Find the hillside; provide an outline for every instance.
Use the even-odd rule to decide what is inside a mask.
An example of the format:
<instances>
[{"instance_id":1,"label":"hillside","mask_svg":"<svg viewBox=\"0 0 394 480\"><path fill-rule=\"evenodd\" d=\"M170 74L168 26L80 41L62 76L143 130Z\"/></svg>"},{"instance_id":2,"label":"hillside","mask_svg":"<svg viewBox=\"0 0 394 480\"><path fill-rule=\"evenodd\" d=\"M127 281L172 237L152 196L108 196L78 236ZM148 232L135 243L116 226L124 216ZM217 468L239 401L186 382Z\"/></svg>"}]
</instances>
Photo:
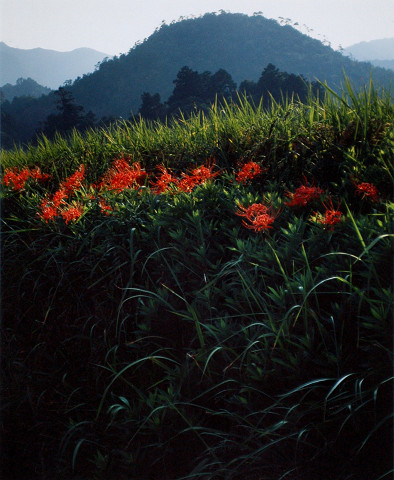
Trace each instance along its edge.
<instances>
[{"instance_id":1,"label":"hillside","mask_svg":"<svg viewBox=\"0 0 394 480\"><path fill-rule=\"evenodd\" d=\"M360 61L366 61L376 66L383 68L394 70L394 38L386 38L388 39L383 39L366 42L361 42L350 46L344 49L344 54L349 56L354 59Z\"/></svg>"},{"instance_id":2,"label":"hillside","mask_svg":"<svg viewBox=\"0 0 394 480\"><path fill-rule=\"evenodd\" d=\"M66 80L74 80L79 76L93 71L97 63L102 61L107 55L104 53L88 48L79 48L69 52L61 52L39 48L29 49L20 49L11 47L0 41L0 61L1 65L0 76L0 86L9 83L14 84L18 78L26 78L30 77L40 84L50 88L55 89L62 85Z\"/></svg>"},{"instance_id":3,"label":"hillside","mask_svg":"<svg viewBox=\"0 0 394 480\"><path fill-rule=\"evenodd\" d=\"M131 111L137 112L140 102L140 97L143 91L158 92L164 100L172 92L172 82L180 68L185 65L199 71L215 71L220 67L229 72L238 84L245 79L256 80L268 63L274 64L281 70L296 74L302 74L309 79L317 78L328 81L329 85L338 86L341 82L343 69L358 83L369 80L371 66L352 61L318 41L307 36L288 26L281 26L275 21L259 16L250 17L242 14L207 14L200 18L184 20L170 25L163 25L143 43L130 50L128 54L102 64L97 72L76 82L73 88L73 92L77 101L84 105L87 110L91 109L99 116L108 114L128 116ZM376 76L380 77L378 82L388 80L388 76L376 69Z\"/></svg>"},{"instance_id":4,"label":"hillside","mask_svg":"<svg viewBox=\"0 0 394 480\"><path fill-rule=\"evenodd\" d=\"M344 53L351 55L357 60L363 61L380 60L394 60L394 38L388 38L364 42L360 42L356 44L349 46L344 49Z\"/></svg>"},{"instance_id":5,"label":"hillside","mask_svg":"<svg viewBox=\"0 0 394 480\"><path fill-rule=\"evenodd\" d=\"M19 78L14 85L8 83L4 85L0 88L1 96L2 99L12 101L14 97L20 97L24 96L37 98L43 95L48 95L52 90L39 84L31 78L23 79L25 78Z\"/></svg>"},{"instance_id":6,"label":"hillside","mask_svg":"<svg viewBox=\"0 0 394 480\"><path fill-rule=\"evenodd\" d=\"M289 26L281 26L274 20L269 20L261 16L223 13L219 14L210 13L198 18L188 19L168 25L164 24L142 43L135 45L128 53L102 63L96 71L75 81L70 88L77 103L95 114L97 118L114 116L128 118L132 112L136 114L141 104L142 92L158 93L165 102L173 89L173 81L178 71L185 65L200 72L207 71L215 72L219 69L225 69L237 84L245 80L257 81L264 68L271 62L282 71L301 75L311 80L318 78L335 88L340 86L344 70L356 88L370 80L371 64L354 61ZM38 125L55 109L55 96L37 100L26 107L19 103L7 109L7 113L22 122L27 141ZM391 72L378 68L373 68L376 85L388 85L394 76Z\"/></svg>"}]
</instances>

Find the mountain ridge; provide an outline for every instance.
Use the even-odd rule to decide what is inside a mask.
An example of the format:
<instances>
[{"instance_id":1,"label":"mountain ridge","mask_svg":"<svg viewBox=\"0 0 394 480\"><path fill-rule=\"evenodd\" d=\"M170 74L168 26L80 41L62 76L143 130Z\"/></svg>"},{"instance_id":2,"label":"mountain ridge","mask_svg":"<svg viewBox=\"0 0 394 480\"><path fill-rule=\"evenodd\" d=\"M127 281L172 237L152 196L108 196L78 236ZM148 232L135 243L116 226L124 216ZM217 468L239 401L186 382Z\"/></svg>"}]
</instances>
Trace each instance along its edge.
<instances>
[{"instance_id":1,"label":"mountain ridge","mask_svg":"<svg viewBox=\"0 0 394 480\"><path fill-rule=\"evenodd\" d=\"M363 41L349 46L344 49L344 53L351 55L357 60L361 61L384 60L394 60L394 38L389 38L379 39L368 41Z\"/></svg>"},{"instance_id":2,"label":"mountain ridge","mask_svg":"<svg viewBox=\"0 0 394 480\"><path fill-rule=\"evenodd\" d=\"M105 58L109 58L109 55L86 47L81 47L70 51L62 52L54 50L37 47L30 49L21 49L9 46L1 40L0 45L0 62L1 66L0 77L0 85L13 84L20 78L31 78L41 85L53 89L57 88L68 80L74 80L79 76L93 71L97 63L102 61Z\"/></svg>"}]
</instances>

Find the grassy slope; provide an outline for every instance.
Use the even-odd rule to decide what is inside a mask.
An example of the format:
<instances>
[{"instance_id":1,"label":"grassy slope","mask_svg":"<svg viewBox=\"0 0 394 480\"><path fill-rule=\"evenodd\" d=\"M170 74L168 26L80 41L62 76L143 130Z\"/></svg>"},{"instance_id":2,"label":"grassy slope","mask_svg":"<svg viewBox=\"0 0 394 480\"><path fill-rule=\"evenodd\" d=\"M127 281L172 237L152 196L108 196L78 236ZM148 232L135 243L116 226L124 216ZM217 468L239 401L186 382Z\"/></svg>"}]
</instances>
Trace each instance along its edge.
<instances>
[{"instance_id":1,"label":"grassy slope","mask_svg":"<svg viewBox=\"0 0 394 480\"><path fill-rule=\"evenodd\" d=\"M5 452L5 478L30 478L34 468L38 478L229 478L291 478L369 479L389 478L392 419L392 271L392 214L393 104L389 95L377 96L372 88L357 95L349 88L342 98L332 95L322 103L274 105L269 113L247 105L214 108L208 118L197 116L173 125L119 124L107 130L50 142L44 139L37 147L2 153L2 168L36 166L54 176L48 185L30 184L22 193L3 188L2 381ZM115 211L107 217L90 203L80 220L66 224L61 218L47 224L36 216L41 200L84 163L87 170L85 186L74 195L81 203L88 184L97 182L120 155L141 163L149 173L162 163L178 174L214 158L221 175L188 193L154 195L147 188L107 194L106 199ZM332 231L310 220L315 211L325 212L320 201L296 210L286 207L286 192L296 190L304 178L325 190L345 215ZM267 201L278 214L271 231L257 233L243 227L236 204L248 205ZM234 172L248 159L261 163L265 174L243 185L236 182ZM373 182L379 189L378 202L355 195L354 182Z\"/></svg>"}]
</instances>

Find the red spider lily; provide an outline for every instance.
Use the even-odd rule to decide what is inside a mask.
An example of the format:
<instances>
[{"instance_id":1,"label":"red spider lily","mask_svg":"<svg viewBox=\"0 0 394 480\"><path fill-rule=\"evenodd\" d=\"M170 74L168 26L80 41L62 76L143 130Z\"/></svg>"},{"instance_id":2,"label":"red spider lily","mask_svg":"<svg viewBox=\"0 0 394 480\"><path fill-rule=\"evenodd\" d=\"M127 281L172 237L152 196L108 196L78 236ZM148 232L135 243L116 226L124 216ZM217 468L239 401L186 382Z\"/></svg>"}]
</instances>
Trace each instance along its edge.
<instances>
[{"instance_id":1,"label":"red spider lily","mask_svg":"<svg viewBox=\"0 0 394 480\"><path fill-rule=\"evenodd\" d=\"M357 184L355 183L356 190L356 194L360 195L364 198L370 198L372 201L377 202L378 200L378 191L375 185L371 183L365 183Z\"/></svg>"},{"instance_id":2,"label":"red spider lily","mask_svg":"<svg viewBox=\"0 0 394 480\"><path fill-rule=\"evenodd\" d=\"M25 168L19 172L17 168L13 168L11 169L6 169L5 174L3 178L3 183L8 186L12 188L16 191L20 191L24 189L26 181L30 176L30 172L28 168Z\"/></svg>"},{"instance_id":3,"label":"red spider lily","mask_svg":"<svg viewBox=\"0 0 394 480\"><path fill-rule=\"evenodd\" d=\"M82 187L82 181L84 180L85 176L85 167L82 163L79 168L76 170L74 174L61 183L61 187L65 190L66 194L69 195L73 193L76 190Z\"/></svg>"},{"instance_id":4,"label":"red spider lily","mask_svg":"<svg viewBox=\"0 0 394 480\"><path fill-rule=\"evenodd\" d=\"M271 207L260 203L255 203L248 207L245 207L239 204L239 209L236 213L236 215L245 217L247 221L243 220L243 225L247 228L255 230L257 232L266 230L272 228L272 225L276 218L279 212L272 214Z\"/></svg>"},{"instance_id":5,"label":"red spider lily","mask_svg":"<svg viewBox=\"0 0 394 480\"><path fill-rule=\"evenodd\" d=\"M40 167L34 167L36 168L31 170L26 167L19 171L15 168L6 169L3 178L3 183L7 186L11 187L14 191L20 191L24 189L26 182L29 178L33 178L37 181L43 182L49 179L51 175L41 173Z\"/></svg>"},{"instance_id":6,"label":"red spider lily","mask_svg":"<svg viewBox=\"0 0 394 480\"><path fill-rule=\"evenodd\" d=\"M64 201L68 196L65 188L63 187L61 187L53 196L52 200L54 207L59 208L61 204L65 203L65 201Z\"/></svg>"},{"instance_id":7,"label":"red spider lily","mask_svg":"<svg viewBox=\"0 0 394 480\"><path fill-rule=\"evenodd\" d=\"M251 180L257 176L258 175L264 172L264 170L257 163L253 161L248 161L250 162L245 163L240 170L236 175L236 182L246 184L247 180Z\"/></svg>"},{"instance_id":8,"label":"red spider lily","mask_svg":"<svg viewBox=\"0 0 394 480\"><path fill-rule=\"evenodd\" d=\"M50 219L51 220L57 216L57 208L52 205L49 204L47 199L44 199L41 203L40 208L41 206L41 214L38 215L47 223Z\"/></svg>"},{"instance_id":9,"label":"red spider lily","mask_svg":"<svg viewBox=\"0 0 394 480\"><path fill-rule=\"evenodd\" d=\"M202 184L211 179L215 178L220 172L214 172L212 171L215 165L214 161L213 163L200 166L192 170L190 175L184 174L180 181L179 179L177 186L180 190L186 192L190 192L198 185Z\"/></svg>"},{"instance_id":10,"label":"red spider lily","mask_svg":"<svg viewBox=\"0 0 394 480\"><path fill-rule=\"evenodd\" d=\"M215 166L215 162L210 163L212 164L208 164L200 166L196 168L191 171L192 176L198 179L199 183L203 183L208 180L214 178L220 173L218 172L213 173L212 171Z\"/></svg>"},{"instance_id":11,"label":"red spider lily","mask_svg":"<svg viewBox=\"0 0 394 480\"><path fill-rule=\"evenodd\" d=\"M65 204L65 200L68 196L65 187L61 187L58 191L56 191L51 200L47 197L43 199L40 206L41 208L41 214L38 215L47 222L57 216L58 216L58 210L61 205Z\"/></svg>"},{"instance_id":12,"label":"red spider lily","mask_svg":"<svg viewBox=\"0 0 394 480\"><path fill-rule=\"evenodd\" d=\"M326 192L318 187L313 186L306 186L306 178L304 178L305 184L301 185L294 193L290 192L286 192L286 196L290 197L291 200L289 202L285 202L286 205L290 207L300 207L305 206L313 200L318 198Z\"/></svg>"},{"instance_id":13,"label":"red spider lily","mask_svg":"<svg viewBox=\"0 0 394 480\"><path fill-rule=\"evenodd\" d=\"M76 189L81 188L82 184L85 174L85 169L84 165L81 165L76 172L60 184L60 188L56 191L51 200L47 198L44 199L41 204L41 216L46 222L51 219L58 215L58 210L62 205L66 203L65 201ZM62 216L64 214L61 212Z\"/></svg>"},{"instance_id":14,"label":"red spider lily","mask_svg":"<svg viewBox=\"0 0 394 480\"><path fill-rule=\"evenodd\" d=\"M83 212L83 206L81 205L75 205L77 206L72 206L67 209L60 211L61 215L65 221L66 224L68 224L72 221L79 219Z\"/></svg>"},{"instance_id":15,"label":"red spider lily","mask_svg":"<svg viewBox=\"0 0 394 480\"><path fill-rule=\"evenodd\" d=\"M135 162L131 165L123 158L114 161L112 166L104 175L101 182L98 185L98 189L104 189L113 190L119 193L126 189L135 188L143 182L147 174L140 166L139 162Z\"/></svg>"},{"instance_id":16,"label":"red spider lily","mask_svg":"<svg viewBox=\"0 0 394 480\"><path fill-rule=\"evenodd\" d=\"M198 184L202 183L199 178L191 175L184 175L182 179L178 181L177 185L180 190L184 192L191 192Z\"/></svg>"},{"instance_id":17,"label":"red spider lily","mask_svg":"<svg viewBox=\"0 0 394 480\"><path fill-rule=\"evenodd\" d=\"M161 175L157 177L155 182L152 182L152 192L158 194L160 194L164 192L168 189L170 184L176 185L178 183L178 179L171 174L163 165L161 165L157 167L158 169L161 173Z\"/></svg>"},{"instance_id":18,"label":"red spider lily","mask_svg":"<svg viewBox=\"0 0 394 480\"><path fill-rule=\"evenodd\" d=\"M267 213L269 207L263 204L259 203L255 203L247 207L245 207L240 204L239 209L236 213L236 215L245 217L249 220L253 220L254 219L258 216Z\"/></svg>"},{"instance_id":19,"label":"red spider lily","mask_svg":"<svg viewBox=\"0 0 394 480\"><path fill-rule=\"evenodd\" d=\"M333 204L331 198L327 203L323 203L323 205L326 209L324 216L317 212L314 213L316 217L317 222L328 226L331 231L333 230L335 225L341 222L341 220L343 213L339 210L335 208Z\"/></svg>"},{"instance_id":20,"label":"red spider lily","mask_svg":"<svg viewBox=\"0 0 394 480\"><path fill-rule=\"evenodd\" d=\"M50 179L51 177L51 175L42 173L39 167L35 167L35 169L32 169L30 172L30 176L37 181L42 182L44 182Z\"/></svg>"},{"instance_id":21,"label":"red spider lily","mask_svg":"<svg viewBox=\"0 0 394 480\"><path fill-rule=\"evenodd\" d=\"M244 226L247 228L255 230L256 232L263 231L268 229L272 229L272 224L275 220L276 216L271 215L268 213L264 213L266 214L259 215L252 221L250 225L245 222L243 222Z\"/></svg>"}]
</instances>

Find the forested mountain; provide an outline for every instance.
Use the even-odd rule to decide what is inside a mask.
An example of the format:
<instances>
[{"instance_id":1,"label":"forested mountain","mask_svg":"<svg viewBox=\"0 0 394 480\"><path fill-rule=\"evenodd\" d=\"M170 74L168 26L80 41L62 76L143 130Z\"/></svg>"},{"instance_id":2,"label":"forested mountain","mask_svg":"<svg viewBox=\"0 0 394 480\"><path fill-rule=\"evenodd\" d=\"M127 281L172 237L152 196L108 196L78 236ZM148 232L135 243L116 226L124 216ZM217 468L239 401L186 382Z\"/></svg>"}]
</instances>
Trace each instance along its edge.
<instances>
[{"instance_id":1,"label":"forested mountain","mask_svg":"<svg viewBox=\"0 0 394 480\"><path fill-rule=\"evenodd\" d=\"M73 80L82 75L94 71L95 65L108 56L106 54L89 48L79 48L69 52L60 52L41 48L27 49L20 49L8 46L4 42L0 42L0 61L1 65L0 76L0 86L9 83L14 84L18 78L31 78L41 85L54 89L58 88L67 80Z\"/></svg>"},{"instance_id":2,"label":"forested mountain","mask_svg":"<svg viewBox=\"0 0 394 480\"><path fill-rule=\"evenodd\" d=\"M187 19L167 25L163 24L145 41L134 46L128 53L101 63L95 72L78 79L68 86L77 104L84 107L85 112L92 111L98 119L105 117L130 117L131 113L136 114L141 106L141 97L144 92L159 96L165 102L171 94L177 73L184 66L199 72L216 72L221 69L227 72L237 85L246 80L256 82L268 64L272 64L281 71L296 75L302 74L307 80L321 79L336 89L343 79L343 69L356 88L369 81L372 68L371 64L356 62L320 42L305 35L288 25L282 26L275 20L269 20L259 15L251 15L223 13L218 14L210 13L198 18ZM25 136L21 141L28 141L40 123L56 110L56 95L52 94L27 104L18 99L4 106L6 113L16 119ZM394 77L392 72L378 68L373 68L373 77L377 85L387 85Z\"/></svg>"},{"instance_id":3,"label":"forested mountain","mask_svg":"<svg viewBox=\"0 0 394 480\"><path fill-rule=\"evenodd\" d=\"M9 83L3 85L0 89L0 95L2 100L7 100L12 101L14 97L32 97L37 98L43 95L48 95L52 90L39 84L34 80L30 78L25 79L23 78L18 78L14 86Z\"/></svg>"},{"instance_id":4,"label":"forested mountain","mask_svg":"<svg viewBox=\"0 0 394 480\"><path fill-rule=\"evenodd\" d=\"M269 20L261 16L250 17L245 14L207 14L200 18L188 19L169 25L164 24L143 43L134 47L129 53L102 64L98 71L74 83L73 92L77 101L100 116L109 114L127 116L133 111L137 112L140 102L140 96L143 91L158 92L163 99L167 99L172 90L172 82L180 68L187 64L192 70L213 72L221 68L229 72L236 83L257 79L267 64L271 63L281 70L291 73L304 75L308 79L326 80L332 86L338 86L343 78L342 70L345 69L349 77L358 83L369 80L371 66L350 60L319 41L306 36L290 26L281 26L274 20ZM392 76L376 68L375 75L379 82L388 81Z\"/></svg>"}]
</instances>

